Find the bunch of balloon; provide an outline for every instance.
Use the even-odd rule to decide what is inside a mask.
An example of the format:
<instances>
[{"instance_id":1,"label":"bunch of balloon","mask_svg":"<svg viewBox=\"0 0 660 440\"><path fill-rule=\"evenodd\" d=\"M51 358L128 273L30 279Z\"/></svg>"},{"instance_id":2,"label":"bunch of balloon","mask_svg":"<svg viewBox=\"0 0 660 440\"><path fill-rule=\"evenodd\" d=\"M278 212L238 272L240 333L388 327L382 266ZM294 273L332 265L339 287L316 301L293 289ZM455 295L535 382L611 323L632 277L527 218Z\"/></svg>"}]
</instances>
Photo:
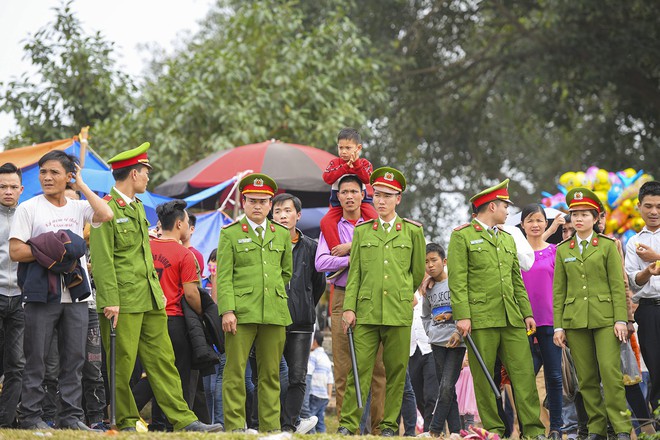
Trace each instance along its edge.
<instances>
[{"instance_id":1,"label":"bunch of balloon","mask_svg":"<svg viewBox=\"0 0 660 440\"><path fill-rule=\"evenodd\" d=\"M593 190L604 206L607 214L605 228L605 233L620 238L624 245L629 238L633 236L643 228L644 223L640 216L637 208L638 204L637 195L641 186L654 178L642 170L635 170L631 168L615 172L592 166L584 172L580 171L575 172L571 171L561 174L557 187L559 191L555 195L548 192L542 192L542 203L546 206L566 211L565 194L574 187L586 187Z\"/></svg>"}]
</instances>

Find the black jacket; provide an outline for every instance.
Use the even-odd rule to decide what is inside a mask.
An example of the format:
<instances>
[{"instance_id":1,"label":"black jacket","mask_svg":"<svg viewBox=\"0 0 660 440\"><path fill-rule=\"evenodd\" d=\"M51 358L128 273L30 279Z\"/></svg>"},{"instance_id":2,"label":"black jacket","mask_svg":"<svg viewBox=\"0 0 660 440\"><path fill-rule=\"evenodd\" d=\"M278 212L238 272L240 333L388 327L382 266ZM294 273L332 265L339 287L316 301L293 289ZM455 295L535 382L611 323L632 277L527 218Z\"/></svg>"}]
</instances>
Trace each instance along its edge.
<instances>
[{"instance_id":1,"label":"black jacket","mask_svg":"<svg viewBox=\"0 0 660 440\"><path fill-rule=\"evenodd\" d=\"M204 377L215 372L213 366L219 362L219 353L224 353L224 335L222 332L222 326L217 307L208 293L201 286L198 290L200 296L202 309L202 316L198 315L190 306L183 297L181 302L189 338L192 350L192 368L200 371ZM218 351L213 348L214 344Z\"/></svg>"},{"instance_id":2,"label":"black jacket","mask_svg":"<svg viewBox=\"0 0 660 440\"><path fill-rule=\"evenodd\" d=\"M31 248L35 261L28 263L18 263L17 280L22 292L24 302L61 303L61 287L60 276L62 276L64 284L68 287L71 297L74 302L84 299L90 295L90 285L86 273L80 265L80 258L84 256L87 248L84 239L67 229L54 232L46 232L30 239L27 243Z\"/></svg>"},{"instance_id":3,"label":"black jacket","mask_svg":"<svg viewBox=\"0 0 660 440\"><path fill-rule=\"evenodd\" d=\"M293 323L287 327L287 331L294 331L313 332L316 319L315 308L326 288L325 274L317 272L315 268L315 257L317 249L317 241L305 236L298 230L300 237L292 252L293 266L293 273L290 281L286 287L288 298L288 306Z\"/></svg>"}]
</instances>

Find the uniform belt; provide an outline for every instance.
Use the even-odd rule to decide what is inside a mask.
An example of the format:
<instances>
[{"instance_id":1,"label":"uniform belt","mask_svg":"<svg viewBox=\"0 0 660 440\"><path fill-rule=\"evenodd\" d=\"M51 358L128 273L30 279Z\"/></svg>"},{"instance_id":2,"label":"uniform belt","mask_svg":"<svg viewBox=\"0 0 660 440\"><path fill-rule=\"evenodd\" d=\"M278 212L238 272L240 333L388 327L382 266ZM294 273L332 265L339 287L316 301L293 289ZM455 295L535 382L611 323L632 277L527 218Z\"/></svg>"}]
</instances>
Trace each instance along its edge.
<instances>
[{"instance_id":1,"label":"uniform belt","mask_svg":"<svg viewBox=\"0 0 660 440\"><path fill-rule=\"evenodd\" d=\"M649 305L660 306L660 298L640 298L638 304L641 305Z\"/></svg>"}]
</instances>

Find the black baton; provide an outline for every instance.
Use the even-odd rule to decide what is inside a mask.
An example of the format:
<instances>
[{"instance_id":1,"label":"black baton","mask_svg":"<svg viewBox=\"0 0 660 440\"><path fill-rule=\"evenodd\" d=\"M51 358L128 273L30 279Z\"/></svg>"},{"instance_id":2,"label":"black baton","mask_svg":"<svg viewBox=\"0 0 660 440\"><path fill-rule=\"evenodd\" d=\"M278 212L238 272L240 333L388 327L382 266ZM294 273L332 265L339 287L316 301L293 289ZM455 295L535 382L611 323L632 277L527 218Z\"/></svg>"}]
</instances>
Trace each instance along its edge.
<instances>
[{"instance_id":1,"label":"black baton","mask_svg":"<svg viewBox=\"0 0 660 440\"><path fill-rule=\"evenodd\" d=\"M501 397L499 389L496 385L478 350L472 339L470 333L466 334L466 338L469 344L473 351L475 356L483 371L498 401Z\"/></svg>"},{"instance_id":2,"label":"black baton","mask_svg":"<svg viewBox=\"0 0 660 440\"><path fill-rule=\"evenodd\" d=\"M349 345L349 349L354 376L356 395L357 402L358 408L363 408L362 402L361 391L355 351L353 333L353 329L349 326L347 330L347 333Z\"/></svg>"},{"instance_id":3,"label":"black baton","mask_svg":"<svg viewBox=\"0 0 660 440\"><path fill-rule=\"evenodd\" d=\"M110 320L111 327L110 328L110 399L110 423L112 428L116 429L116 332L114 326L115 320L113 316Z\"/></svg>"}]
</instances>

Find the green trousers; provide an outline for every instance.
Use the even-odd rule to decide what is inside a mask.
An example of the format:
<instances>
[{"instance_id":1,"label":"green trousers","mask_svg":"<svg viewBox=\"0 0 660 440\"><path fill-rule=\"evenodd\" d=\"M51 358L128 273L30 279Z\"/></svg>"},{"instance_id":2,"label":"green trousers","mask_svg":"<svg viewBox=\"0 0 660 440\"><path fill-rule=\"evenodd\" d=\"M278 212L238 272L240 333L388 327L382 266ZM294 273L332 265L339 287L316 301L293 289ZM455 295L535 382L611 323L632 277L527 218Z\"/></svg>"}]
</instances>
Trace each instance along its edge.
<instances>
[{"instance_id":1,"label":"green trousers","mask_svg":"<svg viewBox=\"0 0 660 440\"><path fill-rule=\"evenodd\" d=\"M612 326L596 329L566 329L567 342L570 347L578 378L579 387L588 417L588 433L606 436L608 419L616 433L630 433L632 428L630 418L627 414L626 398L621 367L620 343L614 334ZM602 382L604 398L600 386Z\"/></svg>"},{"instance_id":2,"label":"green trousers","mask_svg":"<svg viewBox=\"0 0 660 440\"><path fill-rule=\"evenodd\" d=\"M508 326L503 327L472 330L471 336L492 376L498 355L510 378L515 394L515 406L525 437L534 437L545 433L545 427L540 420L540 405L529 341L524 328ZM498 414L495 395L469 344L468 345L468 356L471 373L473 377L475 395L479 413L484 428L502 436L505 428L504 424Z\"/></svg>"},{"instance_id":3,"label":"green trousers","mask_svg":"<svg viewBox=\"0 0 660 440\"><path fill-rule=\"evenodd\" d=\"M286 335L284 326L257 324L239 324L235 335L229 333L225 333L226 362L223 377L223 398L225 429L228 432L239 429L244 429L246 425L245 404L246 399L245 380L245 370L251 348L254 342L256 353L258 384L258 399L259 431L266 432L281 429L280 422L280 386L279 367L283 352Z\"/></svg>"},{"instance_id":4,"label":"green trousers","mask_svg":"<svg viewBox=\"0 0 660 440\"><path fill-rule=\"evenodd\" d=\"M409 359L409 353L411 330L410 326L395 326L361 325L357 324L354 329L354 340L360 387L362 396L362 405L366 404L377 354L381 341L383 346L383 362L385 370L386 380L385 400L383 421L379 429L390 429L397 433L399 428L397 421L400 411L407 367ZM355 434L358 430L363 410L358 408L356 397L354 373L351 369L348 376L341 415L340 426L347 428L351 432Z\"/></svg>"},{"instance_id":5,"label":"green trousers","mask_svg":"<svg viewBox=\"0 0 660 440\"><path fill-rule=\"evenodd\" d=\"M150 311L143 313L120 313L116 329L116 416L118 429L134 428L140 417L129 383L138 355L149 380L154 396L165 415L176 430L180 430L198 419L189 408L183 397L182 388L179 374L174 364L175 358L167 327L167 316L164 309ZM101 313L99 319L103 342L107 356L108 372L110 372L110 321Z\"/></svg>"}]
</instances>

